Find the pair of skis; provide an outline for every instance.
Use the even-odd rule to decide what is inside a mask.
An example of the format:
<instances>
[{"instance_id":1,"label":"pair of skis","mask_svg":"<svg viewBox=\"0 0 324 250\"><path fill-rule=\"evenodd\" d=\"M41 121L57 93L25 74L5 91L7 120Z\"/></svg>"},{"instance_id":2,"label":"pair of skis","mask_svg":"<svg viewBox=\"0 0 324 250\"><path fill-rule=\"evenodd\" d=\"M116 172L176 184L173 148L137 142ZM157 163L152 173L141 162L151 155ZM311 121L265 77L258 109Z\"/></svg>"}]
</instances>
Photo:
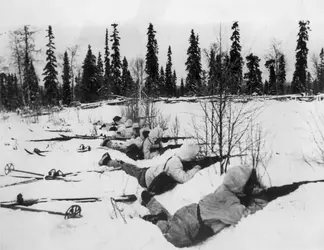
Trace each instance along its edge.
<instances>
[{"instance_id":1,"label":"pair of skis","mask_svg":"<svg viewBox=\"0 0 324 250\"><path fill-rule=\"evenodd\" d=\"M71 180L65 179L65 177L70 176L76 176L81 173L88 172L92 172L102 174L108 170L94 170L78 171L74 172L64 173L61 170L57 170L53 169L49 171L47 175L42 174L33 172L26 171L15 169L14 164L12 163L7 163L5 167L5 175L8 175L13 172L22 173L32 175L34 175L34 177L29 176L15 175L9 175L12 177L20 178L25 179L29 179L27 180L0 186L0 188L24 184L28 184L36 181L43 180L61 180L67 182L80 182L80 180ZM109 172L113 171L120 170L120 168L115 168L109 171Z\"/></svg>"},{"instance_id":2,"label":"pair of skis","mask_svg":"<svg viewBox=\"0 0 324 250\"><path fill-rule=\"evenodd\" d=\"M73 205L68 208L65 213L61 212L42 209L37 209L28 207L33 205L42 202L38 200L24 200L21 194L17 194L17 199L16 201L6 202L1 202L0 204L0 208L4 208L14 210L18 210L32 212L43 212L54 215L64 216L64 219L78 218L82 218L81 211L81 207L78 205Z\"/></svg>"},{"instance_id":3,"label":"pair of skis","mask_svg":"<svg viewBox=\"0 0 324 250\"><path fill-rule=\"evenodd\" d=\"M25 211L32 212L44 212L50 214L64 216L64 219L78 218L82 218L81 211L81 207L78 205L73 205L68 208L65 213L55 211L40 209L30 208L30 206L41 203L52 201L73 201L78 203L93 202L102 201L102 199L97 197L77 198L63 198L49 199L45 198L37 199L24 200L22 194L18 194L16 201L2 202L0 204L0 208L4 208L8 209ZM128 195L123 195L119 197L111 197L111 202L115 212L117 218L117 211L119 212L123 219L126 224L125 218L122 213L122 210L117 207L117 202L135 202L138 198L133 194Z\"/></svg>"},{"instance_id":4,"label":"pair of skis","mask_svg":"<svg viewBox=\"0 0 324 250\"><path fill-rule=\"evenodd\" d=\"M43 157L46 156L42 153L48 152L50 151L44 151L37 149L39 148L34 148L34 150L32 151L30 151L26 149L24 149L28 154L32 155L36 154Z\"/></svg>"},{"instance_id":5,"label":"pair of skis","mask_svg":"<svg viewBox=\"0 0 324 250\"><path fill-rule=\"evenodd\" d=\"M53 169L49 171L47 175L42 174L33 172L15 169L14 164L12 163L7 163L5 167L5 172L4 170L5 175L8 175L13 172L26 174L33 175L33 177L29 176L15 175L10 175L10 176L18 178L28 179L29 180L14 183L5 185L4 186L0 186L0 188L18 185L22 184L26 184L41 180L62 180L68 182L80 182L76 180L69 180L65 179L66 176L74 174L75 173L70 173L64 174L61 170L57 170Z\"/></svg>"}]
</instances>

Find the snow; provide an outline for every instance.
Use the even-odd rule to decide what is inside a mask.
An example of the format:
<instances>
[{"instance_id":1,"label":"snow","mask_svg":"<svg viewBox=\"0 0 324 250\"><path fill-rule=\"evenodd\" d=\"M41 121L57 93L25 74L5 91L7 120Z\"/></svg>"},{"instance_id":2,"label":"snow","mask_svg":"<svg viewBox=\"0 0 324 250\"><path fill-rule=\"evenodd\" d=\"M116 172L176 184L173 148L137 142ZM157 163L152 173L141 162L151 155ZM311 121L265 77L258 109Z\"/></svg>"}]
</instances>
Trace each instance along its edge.
<instances>
[{"instance_id":1,"label":"snow","mask_svg":"<svg viewBox=\"0 0 324 250\"><path fill-rule=\"evenodd\" d=\"M76 134L91 134L94 130L93 123L97 121L110 122L115 115L120 115L121 106L102 105L94 109L67 108L62 111L49 115L39 117L39 123L32 123L35 118L22 118L15 114L0 114L0 186L24 180L4 175L4 166L11 161L16 169L45 174L53 168L65 172L84 171L80 174L68 178L75 182L51 181L41 180L27 184L0 188L0 201L14 200L19 192L26 198L102 197L102 201L93 203L78 203L82 209L83 218L66 220L61 216L0 208L0 249L60 249L64 250L75 249L176 249L166 241L159 229L154 225L138 218L148 213L147 209L140 205L140 199L132 204L117 204L123 211L127 224L118 214L117 219L110 201L110 197L135 193L139 197L142 190L135 179L120 171L99 174L85 171L102 169L97 163L106 150L98 147L102 140L82 140L74 139L62 142L29 142L28 140L58 137L58 133L44 131L47 129L70 129ZM200 245L192 247L192 249L286 249L300 249L315 250L324 249L324 214L321 210L324 206L324 183L304 185L290 195L279 198L260 211L243 219L238 225L228 228ZM297 100L278 101L274 100L254 100L249 104L262 106L262 112L256 119L266 132L264 152L270 155L267 164L267 173L261 169L264 184L280 185L303 180L324 179L324 167L311 160L321 158L314 137L321 143L321 137L317 128L322 129L323 125L320 121L324 104L318 101L308 102ZM200 171L191 181L177 186L174 190L156 197L172 214L182 206L195 202L218 187L223 180L218 171L218 165ZM171 115L171 123L177 115L181 124L180 137L192 133L192 117L200 117L202 113L198 103L190 103L185 101L171 104L157 103L158 108L163 110L163 115ZM163 155L151 160L134 162L118 151L108 150L112 157L144 167L160 164L176 151L169 150ZM64 212L75 203L68 201L54 202L35 204L33 208ZM45 157L27 154L24 149L32 150L36 148L43 150L50 150ZM76 151L81 143L92 148L90 152L80 153ZM232 165L239 164L241 160L233 158ZM306 162L304 158L308 159L311 165Z\"/></svg>"}]
</instances>

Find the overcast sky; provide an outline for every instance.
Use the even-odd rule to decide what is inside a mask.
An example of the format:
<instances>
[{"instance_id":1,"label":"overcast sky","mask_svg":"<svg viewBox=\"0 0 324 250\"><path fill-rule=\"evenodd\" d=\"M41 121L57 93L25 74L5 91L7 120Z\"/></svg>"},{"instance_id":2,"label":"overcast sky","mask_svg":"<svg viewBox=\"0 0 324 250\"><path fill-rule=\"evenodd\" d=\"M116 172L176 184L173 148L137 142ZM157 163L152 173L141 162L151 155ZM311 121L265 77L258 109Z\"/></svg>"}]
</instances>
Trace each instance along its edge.
<instances>
[{"instance_id":1,"label":"overcast sky","mask_svg":"<svg viewBox=\"0 0 324 250\"><path fill-rule=\"evenodd\" d=\"M324 0L198 0L86 0L0 0L1 11L0 18L0 33L7 32L23 25L30 24L40 30L37 39L37 45L42 48L46 43L46 27L50 24L53 28L57 52L64 52L67 46L79 43L82 47L79 58L80 64L84 57L87 45L91 44L95 53L99 51L103 53L105 28L112 30L110 24L115 22L119 24L119 28L121 40L121 57L126 56L129 61L138 56L145 57L147 40L146 35L148 23L152 22L157 33L160 65L165 67L167 49L170 44L173 53L172 59L179 78L185 76L186 51L188 46L188 39L192 28L199 34L201 49L206 48L217 39L221 24L225 50L230 46L229 38L231 34L230 28L232 21L240 21L242 53L244 57L252 52L262 59L261 64L264 71L264 56L269 49L271 40L281 41L281 46L288 59L288 78L289 82L294 69L296 40L299 20L310 20L311 31L309 44L310 56L314 53L319 54L320 48L324 46ZM7 46L8 40L5 34L0 39L0 56L7 56L9 52ZM42 62L38 67L43 67Z\"/></svg>"}]
</instances>

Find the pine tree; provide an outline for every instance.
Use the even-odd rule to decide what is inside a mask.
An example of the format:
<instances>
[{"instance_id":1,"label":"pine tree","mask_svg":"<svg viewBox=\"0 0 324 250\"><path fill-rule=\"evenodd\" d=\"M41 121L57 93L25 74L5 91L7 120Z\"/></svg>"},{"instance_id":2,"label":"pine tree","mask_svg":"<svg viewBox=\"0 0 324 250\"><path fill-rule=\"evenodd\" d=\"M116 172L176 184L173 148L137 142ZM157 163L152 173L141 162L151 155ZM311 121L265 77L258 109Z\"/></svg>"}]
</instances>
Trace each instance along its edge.
<instances>
[{"instance_id":1,"label":"pine tree","mask_svg":"<svg viewBox=\"0 0 324 250\"><path fill-rule=\"evenodd\" d=\"M298 93L302 92L306 90L307 64L307 57L308 53L307 42L309 38L308 33L309 29L310 31L309 25L310 21L299 21L299 30L297 42L296 52L296 56L295 71L293 75L292 88L293 93Z\"/></svg>"},{"instance_id":2,"label":"pine tree","mask_svg":"<svg viewBox=\"0 0 324 250\"><path fill-rule=\"evenodd\" d=\"M106 96L107 97L110 93L111 88L110 84L111 76L111 69L110 60L109 43L108 29L106 29L105 42L105 49L104 62L105 66L104 81L104 96Z\"/></svg>"},{"instance_id":3,"label":"pine tree","mask_svg":"<svg viewBox=\"0 0 324 250\"><path fill-rule=\"evenodd\" d=\"M185 90L183 78L181 78L180 91L180 96L184 96L185 92Z\"/></svg>"},{"instance_id":4,"label":"pine tree","mask_svg":"<svg viewBox=\"0 0 324 250\"><path fill-rule=\"evenodd\" d=\"M97 61L97 84L99 89L101 89L101 88L104 84L104 69L103 62L101 57L101 53L99 51Z\"/></svg>"},{"instance_id":5,"label":"pine tree","mask_svg":"<svg viewBox=\"0 0 324 250\"><path fill-rule=\"evenodd\" d=\"M54 37L51 26L49 26L47 31L49 35L45 36L48 37L49 41L47 45L46 58L47 63L43 71L44 79L45 95L46 103L50 105L58 105L59 98L58 91L57 71L56 70L57 65L55 64L57 63L56 58L54 52L55 48L54 41L53 42Z\"/></svg>"},{"instance_id":6,"label":"pine tree","mask_svg":"<svg viewBox=\"0 0 324 250\"><path fill-rule=\"evenodd\" d=\"M71 76L70 72L71 72L70 64L67 51L65 51L63 61L63 73L62 77L63 83L63 89L62 94L63 104L65 105L69 105L71 102L72 97L71 88Z\"/></svg>"},{"instance_id":7,"label":"pine tree","mask_svg":"<svg viewBox=\"0 0 324 250\"><path fill-rule=\"evenodd\" d=\"M122 65L122 69L121 86L121 94L124 96L130 96L134 87L133 80L131 76L130 72L128 68L128 62L126 58L127 57L124 57Z\"/></svg>"},{"instance_id":8,"label":"pine tree","mask_svg":"<svg viewBox=\"0 0 324 250\"><path fill-rule=\"evenodd\" d=\"M209 53L208 68L209 68L208 75L208 80L207 93L210 95L214 95L216 92L217 85L217 81L216 62L216 52L214 48L211 48Z\"/></svg>"},{"instance_id":9,"label":"pine tree","mask_svg":"<svg viewBox=\"0 0 324 250\"><path fill-rule=\"evenodd\" d=\"M173 96L176 97L177 95L177 79L176 72L174 69L172 77L172 82Z\"/></svg>"},{"instance_id":10,"label":"pine tree","mask_svg":"<svg viewBox=\"0 0 324 250\"><path fill-rule=\"evenodd\" d=\"M271 59L269 60L267 60L265 64L265 67L268 68L269 72L269 80L268 84L269 84L267 91L267 94L274 95L276 94L276 82L275 65L275 60Z\"/></svg>"},{"instance_id":11,"label":"pine tree","mask_svg":"<svg viewBox=\"0 0 324 250\"><path fill-rule=\"evenodd\" d=\"M83 102L90 102L98 100L98 92L97 92L99 88L97 82L97 75L96 58L92 53L91 47L89 44L87 54L82 67L83 69L82 79L81 84L81 93L82 91L81 100Z\"/></svg>"},{"instance_id":12,"label":"pine tree","mask_svg":"<svg viewBox=\"0 0 324 250\"><path fill-rule=\"evenodd\" d=\"M173 96L173 89L172 72L172 59L171 57L172 53L170 45L168 48L167 59L166 67L165 78L165 88L167 96L169 97Z\"/></svg>"},{"instance_id":13,"label":"pine tree","mask_svg":"<svg viewBox=\"0 0 324 250\"><path fill-rule=\"evenodd\" d=\"M153 27L152 23L150 23L148 28L147 37L148 35L147 50L145 64L145 72L147 76L145 83L145 86L146 94L150 96L154 94L154 93L159 87L158 88L159 80L159 73L158 52L158 46L157 41L155 37L156 32Z\"/></svg>"},{"instance_id":14,"label":"pine tree","mask_svg":"<svg viewBox=\"0 0 324 250\"><path fill-rule=\"evenodd\" d=\"M279 58L279 64L278 68L277 77L278 93L276 94L283 94L284 92L284 85L286 82L286 67L285 56L282 54Z\"/></svg>"},{"instance_id":15,"label":"pine tree","mask_svg":"<svg viewBox=\"0 0 324 250\"><path fill-rule=\"evenodd\" d=\"M260 59L252 53L246 57L247 63L248 72L244 74L244 79L246 79L247 91L247 93L251 95L254 93L261 94L262 92L262 81L261 72L259 68L259 65Z\"/></svg>"},{"instance_id":16,"label":"pine tree","mask_svg":"<svg viewBox=\"0 0 324 250\"><path fill-rule=\"evenodd\" d=\"M159 77L159 83L158 94L161 96L165 96L166 94L166 82L164 70L163 66L161 66Z\"/></svg>"},{"instance_id":17,"label":"pine tree","mask_svg":"<svg viewBox=\"0 0 324 250\"><path fill-rule=\"evenodd\" d=\"M229 61L230 65L230 70L231 70L230 74L232 85L230 86L230 90L232 94L237 94L241 87L243 79L243 59L241 55L240 34L238 22L237 21L233 23L232 28L233 32L231 38L232 43L230 51L230 57Z\"/></svg>"},{"instance_id":18,"label":"pine tree","mask_svg":"<svg viewBox=\"0 0 324 250\"><path fill-rule=\"evenodd\" d=\"M199 46L199 39L198 34L196 37L194 31L195 30L191 30L191 34L189 40L189 46L187 52L188 57L185 65L186 65L187 76L186 81L186 87L187 91L188 91L195 94L199 93L199 91L201 84L201 74L202 70L201 63L201 52Z\"/></svg>"},{"instance_id":19,"label":"pine tree","mask_svg":"<svg viewBox=\"0 0 324 250\"><path fill-rule=\"evenodd\" d=\"M111 25L114 28L113 33L111 36L112 48L112 53L111 58L112 56L111 67L111 74L112 92L117 95L121 94L120 93L121 77L121 64L119 48L120 44L119 42L120 38L118 35L119 33L117 29L118 24L115 23Z\"/></svg>"}]
</instances>

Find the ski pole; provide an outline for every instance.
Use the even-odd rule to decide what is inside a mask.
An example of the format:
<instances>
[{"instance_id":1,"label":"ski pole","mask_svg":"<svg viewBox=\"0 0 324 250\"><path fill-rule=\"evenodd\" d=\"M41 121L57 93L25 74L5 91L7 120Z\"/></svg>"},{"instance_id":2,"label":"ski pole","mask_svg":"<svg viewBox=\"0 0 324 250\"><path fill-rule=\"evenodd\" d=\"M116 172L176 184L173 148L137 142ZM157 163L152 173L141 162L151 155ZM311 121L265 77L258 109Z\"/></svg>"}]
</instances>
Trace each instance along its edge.
<instances>
[{"instance_id":1,"label":"ski pole","mask_svg":"<svg viewBox=\"0 0 324 250\"><path fill-rule=\"evenodd\" d=\"M21 173L32 174L38 176L44 177L44 175L42 174L37 173L33 172L18 170L17 171L14 167L14 164L12 163L8 163L7 165L6 163L5 170L5 175L7 175L11 172L17 172Z\"/></svg>"}]
</instances>

